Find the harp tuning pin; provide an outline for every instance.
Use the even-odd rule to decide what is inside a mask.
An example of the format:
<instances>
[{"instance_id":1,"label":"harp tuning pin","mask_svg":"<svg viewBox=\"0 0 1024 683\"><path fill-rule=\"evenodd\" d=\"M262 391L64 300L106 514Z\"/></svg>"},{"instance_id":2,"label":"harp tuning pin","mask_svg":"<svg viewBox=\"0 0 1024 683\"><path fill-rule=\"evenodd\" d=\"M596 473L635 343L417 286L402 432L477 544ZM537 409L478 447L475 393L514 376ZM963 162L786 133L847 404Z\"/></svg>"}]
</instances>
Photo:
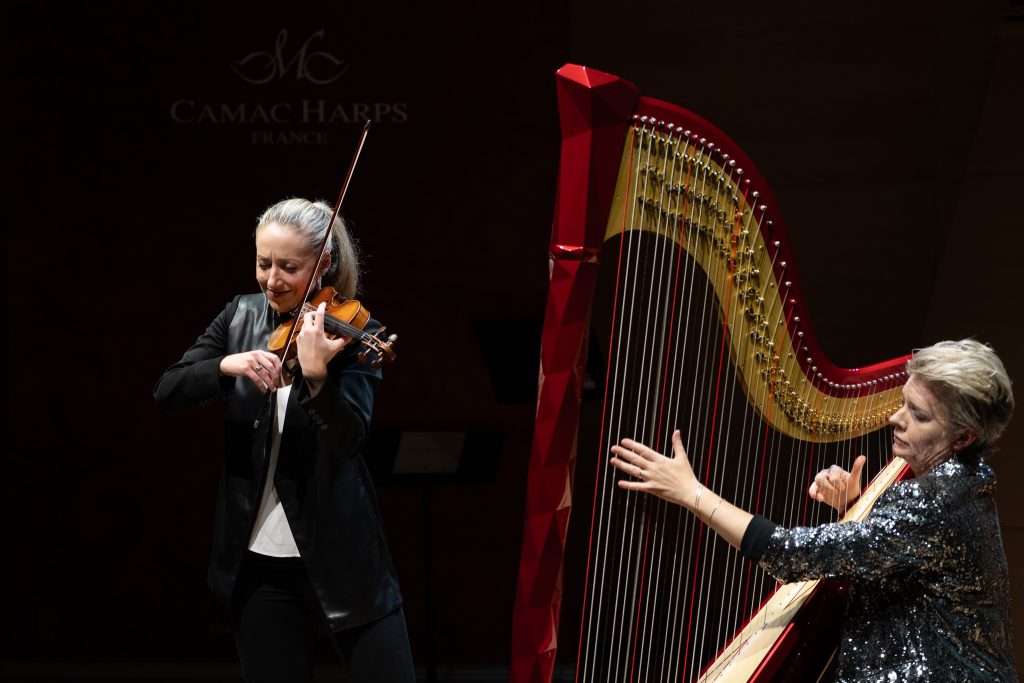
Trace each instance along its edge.
<instances>
[{"instance_id":1,"label":"harp tuning pin","mask_svg":"<svg viewBox=\"0 0 1024 683\"><path fill-rule=\"evenodd\" d=\"M775 241L774 244L775 247L778 248L781 246L781 242L779 241Z\"/></svg>"},{"instance_id":2,"label":"harp tuning pin","mask_svg":"<svg viewBox=\"0 0 1024 683\"><path fill-rule=\"evenodd\" d=\"M818 369L817 368L816 366L812 366L811 369L811 371L816 373ZM808 359L809 361L811 360L809 359ZM820 377L820 372L819 375Z\"/></svg>"},{"instance_id":3,"label":"harp tuning pin","mask_svg":"<svg viewBox=\"0 0 1024 683\"><path fill-rule=\"evenodd\" d=\"M794 320L797 323L801 322L800 321L800 317L795 315ZM800 334L801 338L803 335L802 331Z\"/></svg>"},{"instance_id":4,"label":"harp tuning pin","mask_svg":"<svg viewBox=\"0 0 1024 683\"><path fill-rule=\"evenodd\" d=\"M675 124L669 123L667 127L669 131L673 131L675 127L674 125Z\"/></svg>"},{"instance_id":5,"label":"harp tuning pin","mask_svg":"<svg viewBox=\"0 0 1024 683\"><path fill-rule=\"evenodd\" d=\"M752 194L753 198L755 198L755 199L759 197L759 191L754 191Z\"/></svg>"},{"instance_id":6,"label":"harp tuning pin","mask_svg":"<svg viewBox=\"0 0 1024 683\"><path fill-rule=\"evenodd\" d=\"M763 212L767 210L767 206L765 204L761 204L760 206L759 204L759 210ZM755 195L756 197L756 192Z\"/></svg>"}]
</instances>

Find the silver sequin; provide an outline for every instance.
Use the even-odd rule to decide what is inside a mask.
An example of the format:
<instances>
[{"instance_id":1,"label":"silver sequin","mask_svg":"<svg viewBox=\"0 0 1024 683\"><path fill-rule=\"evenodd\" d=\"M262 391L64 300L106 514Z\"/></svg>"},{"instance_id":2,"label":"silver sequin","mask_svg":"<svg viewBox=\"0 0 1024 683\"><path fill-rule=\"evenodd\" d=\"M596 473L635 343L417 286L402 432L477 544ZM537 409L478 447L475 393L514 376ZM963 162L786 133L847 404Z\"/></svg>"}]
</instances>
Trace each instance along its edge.
<instances>
[{"instance_id":1,"label":"silver sequin","mask_svg":"<svg viewBox=\"0 0 1024 683\"><path fill-rule=\"evenodd\" d=\"M759 566L782 582L821 578L850 579L850 599L844 619L838 677L843 682L937 681L976 682L1016 682L1010 614L1008 573L994 499L996 479L993 470L982 460L967 464L953 458L921 477L894 485L880 497L870 515L862 523L828 524L812 528L775 529Z\"/></svg>"}]
</instances>

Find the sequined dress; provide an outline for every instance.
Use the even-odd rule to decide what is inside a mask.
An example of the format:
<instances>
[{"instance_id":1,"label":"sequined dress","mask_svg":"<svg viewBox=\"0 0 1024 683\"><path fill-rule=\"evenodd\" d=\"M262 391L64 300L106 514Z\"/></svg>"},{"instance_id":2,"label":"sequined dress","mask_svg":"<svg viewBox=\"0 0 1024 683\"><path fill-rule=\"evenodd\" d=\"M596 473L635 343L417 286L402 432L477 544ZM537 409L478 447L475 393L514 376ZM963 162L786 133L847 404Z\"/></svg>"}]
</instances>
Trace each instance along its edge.
<instances>
[{"instance_id":1,"label":"sequined dress","mask_svg":"<svg viewBox=\"0 0 1024 683\"><path fill-rule=\"evenodd\" d=\"M870 515L861 523L829 524L811 528L771 528L758 564L780 582L825 578L850 579L850 598L843 624L838 680L846 682L904 681L1017 682L1013 653L1008 573L995 504L996 474L981 458L967 462L952 458L923 476L894 485L880 497Z\"/></svg>"}]
</instances>

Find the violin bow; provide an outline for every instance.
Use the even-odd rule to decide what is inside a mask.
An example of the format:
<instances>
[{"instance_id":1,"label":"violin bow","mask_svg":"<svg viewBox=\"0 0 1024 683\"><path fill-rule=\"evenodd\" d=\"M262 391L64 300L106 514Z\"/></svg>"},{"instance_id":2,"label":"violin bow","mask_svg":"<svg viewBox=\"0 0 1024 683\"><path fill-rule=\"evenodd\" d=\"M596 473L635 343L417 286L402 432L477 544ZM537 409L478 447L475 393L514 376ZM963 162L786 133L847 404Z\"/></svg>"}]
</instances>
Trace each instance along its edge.
<instances>
[{"instance_id":1,"label":"violin bow","mask_svg":"<svg viewBox=\"0 0 1024 683\"><path fill-rule=\"evenodd\" d=\"M337 219L368 134L371 122L368 118L361 132L355 152L352 158L335 204L334 210L325 235L320 246L316 263L306 286L305 293L299 306L299 312L311 295L317 272L322 261L333 232L333 228ZM298 327L297 322L291 326L281 358L287 358L288 352L294 340L295 332ZM262 410L255 420L253 428L258 429L263 417L266 413L271 401L272 393L268 391Z\"/></svg>"},{"instance_id":2,"label":"violin bow","mask_svg":"<svg viewBox=\"0 0 1024 683\"><path fill-rule=\"evenodd\" d=\"M337 219L356 166L367 137L371 122L368 118L361 132L357 146L340 190L328 228L319 248L317 261L308 281L302 301L299 306L300 312L302 307L311 295L316 275L333 233L333 228ZM287 358L298 324L291 326L284 348L282 358Z\"/></svg>"}]
</instances>

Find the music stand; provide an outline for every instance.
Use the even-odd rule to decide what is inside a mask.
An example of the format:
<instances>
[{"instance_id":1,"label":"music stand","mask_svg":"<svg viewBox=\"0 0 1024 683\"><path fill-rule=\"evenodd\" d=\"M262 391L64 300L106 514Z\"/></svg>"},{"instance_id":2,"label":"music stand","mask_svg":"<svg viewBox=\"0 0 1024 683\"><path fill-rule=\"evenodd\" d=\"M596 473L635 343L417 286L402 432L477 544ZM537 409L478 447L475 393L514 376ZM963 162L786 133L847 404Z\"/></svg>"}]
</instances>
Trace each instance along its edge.
<instances>
[{"instance_id":1,"label":"music stand","mask_svg":"<svg viewBox=\"0 0 1024 683\"><path fill-rule=\"evenodd\" d=\"M483 484L492 482L495 478L504 434L499 429L423 430L400 430L374 428L363 451L375 482L381 485L406 485L419 487L421 495L421 508L423 528L425 592L425 616L427 636L427 682L433 683L437 681L434 639L435 606L433 584L433 541L431 508L432 490L435 486L466 484Z\"/></svg>"}]
</instances>

